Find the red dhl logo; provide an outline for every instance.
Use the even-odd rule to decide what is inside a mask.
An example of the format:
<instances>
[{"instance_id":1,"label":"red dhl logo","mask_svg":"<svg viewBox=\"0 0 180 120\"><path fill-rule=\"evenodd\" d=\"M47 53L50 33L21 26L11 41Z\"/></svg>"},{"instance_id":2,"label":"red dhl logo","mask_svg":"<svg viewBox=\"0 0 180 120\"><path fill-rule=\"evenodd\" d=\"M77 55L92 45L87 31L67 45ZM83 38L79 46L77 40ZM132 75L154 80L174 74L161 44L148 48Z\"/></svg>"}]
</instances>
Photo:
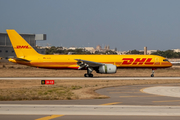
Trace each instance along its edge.
<instances>
[{"instance_id":1,"label":"red dhl logo","mask_svg":"<svg viewBox=\"0 0 180 120\"><path fill-rule=\"evenodd\" d=\"M29 45L25 46L21 46L19 45L13 48L18 49L31 49L31 47L27 46Z\"/></svg>"},{"instance_id":2,"label":"red dhl logo","mask_svg":"<svg viewBox=\"0 0 180 120\"><path fill-rule=\"evenodd\" d=\"M129 64L136 65L144 65L142 64L149 65L153 65L154 63L155 62L151 62L152 58L135 58L137 59L129 58L124 58L122 59L123 61L122 65L131 65Z\"/></svg>"}]
</instances>

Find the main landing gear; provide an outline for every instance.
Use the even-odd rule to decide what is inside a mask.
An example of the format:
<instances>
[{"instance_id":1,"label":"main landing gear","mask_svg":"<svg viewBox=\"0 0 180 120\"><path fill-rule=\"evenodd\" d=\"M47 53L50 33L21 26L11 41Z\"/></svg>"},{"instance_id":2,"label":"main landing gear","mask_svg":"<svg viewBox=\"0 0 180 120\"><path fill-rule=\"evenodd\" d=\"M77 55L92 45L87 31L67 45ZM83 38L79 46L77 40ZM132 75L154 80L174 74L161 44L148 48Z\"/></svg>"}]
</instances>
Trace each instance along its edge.
<instances>
[{"instance_id":1,"label":"main landing gear","mask_svg":"<svg viewBox=\"0 0 180 120\"><path fill-rule=\"evenodd\" d=\"M83 75L85 76L83 77L93 77L93 74L91 74L93 70L93 68L87 68L87 73Z\"/></svg>"},{"instance_id":2,"label":"main landing gear","mask_svg":"<svg viewBox=\"0 0 180 120\"><path fill-rule=\"evenodd\" d=\"M152 72L151 77L154 77L154 70L156 70L156 68L152 68Z\"/></svg>"}]
</instances>

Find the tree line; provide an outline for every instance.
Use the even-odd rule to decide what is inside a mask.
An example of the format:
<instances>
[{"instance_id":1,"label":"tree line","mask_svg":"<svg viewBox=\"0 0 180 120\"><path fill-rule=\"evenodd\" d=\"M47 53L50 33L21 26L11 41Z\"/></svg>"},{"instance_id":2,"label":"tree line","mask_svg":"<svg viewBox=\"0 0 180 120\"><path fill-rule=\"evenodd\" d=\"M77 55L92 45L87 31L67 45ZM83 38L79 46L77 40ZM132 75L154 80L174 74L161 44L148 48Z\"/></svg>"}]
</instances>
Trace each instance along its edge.
<instances>
[{"instance_id":1,"label":"tree line","mask_svg":"<svg viewBox=\"0 0 180 120\"><path fill-rule=\"evenodd\" d=\"M157 55L167 58L180 58L180 52L174 52L174 50L170 50L162 51L158 50L155 52L151 53L151 55ZM141 52L137 50L132 50L127 53L128 54L144 54L144 52Z\"/></svg>"},{"instance_id":2,"label":"tree line","mask_svg":"<svg viewBox=\"0 0 180 120\"><path fill-rule=\"evenodd\" d=\"M180 52L174 52L174 50L170 50L162 51L158 50L157 52L153 52L152 55L157 55L162 56L166 58L180 58Z\"/></svg>"},{"instance_id":3,"label":"tree line","mask_svg":"<svg viewBox=\"0 0 180 120\"><path fill-rule=\"evenodd\" d=\"M46 54L66 54L70 53L75 54L117 54L117 52L115 51L109 50L104 51L106 52L99 51L95 51L95 53L91 53L91 52L86 50L82 48L76 48L75 50L69 49L63 49L63 47L57 47L53 46L49 48L46 48ZM169 50L163 51L157 50L157 52L154 52L150 54L153 55L157 55L167 58L180 58L180 52L174 52L174 50ZM135 49L133 50L131 50L126 53L129 54L138 54L143 55L144 53L143 51L139 51Z\"/></svg>"},{"instance_id":4,"label":"tree line","mask_svg":"<svg viewBox=\"0 0 180 120\"><path fill-rule=\"evenodd\" d=\"M86 50L82 48L76 48L75 50L69 49L64 49L61 47L57 47L53 46L49 48L46 48L46 54L66 54L70 53L75 54L118 54L114 51L110 50L106 50L105 52L99 51L95 51L95 53L91 53L91 52Z\"/></svg>"}]
</instances>

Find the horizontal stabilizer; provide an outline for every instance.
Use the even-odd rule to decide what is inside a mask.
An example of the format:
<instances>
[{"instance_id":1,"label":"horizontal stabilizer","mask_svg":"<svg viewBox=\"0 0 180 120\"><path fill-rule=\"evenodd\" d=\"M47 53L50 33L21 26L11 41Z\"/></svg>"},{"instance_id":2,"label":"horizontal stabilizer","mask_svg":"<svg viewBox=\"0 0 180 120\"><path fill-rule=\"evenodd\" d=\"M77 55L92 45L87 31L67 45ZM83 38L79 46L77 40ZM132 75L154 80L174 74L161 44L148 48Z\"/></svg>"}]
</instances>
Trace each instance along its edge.
<instances>
[{"instance_id":1,"label":"horizontal stabilizer","mask_svg":"<svg viewBox=\"0 0 180 120\"><path fill-rule=\"evenodd\" d=\"M18 62L30 62L30 60L19 58L9 58L8 60L11 62L17 63Z\"/></svg>"},{"instance_id":2,"label":"horizontal stabilizer","mask_svg":"<svg viewBox=\"0 0 180 120\"><path fill-rule=\"evenodd\" d=\"M30 62L30 60L28 60L20 58L15 58L16 61L19 61Z\"/></svg>"}]
</instances>

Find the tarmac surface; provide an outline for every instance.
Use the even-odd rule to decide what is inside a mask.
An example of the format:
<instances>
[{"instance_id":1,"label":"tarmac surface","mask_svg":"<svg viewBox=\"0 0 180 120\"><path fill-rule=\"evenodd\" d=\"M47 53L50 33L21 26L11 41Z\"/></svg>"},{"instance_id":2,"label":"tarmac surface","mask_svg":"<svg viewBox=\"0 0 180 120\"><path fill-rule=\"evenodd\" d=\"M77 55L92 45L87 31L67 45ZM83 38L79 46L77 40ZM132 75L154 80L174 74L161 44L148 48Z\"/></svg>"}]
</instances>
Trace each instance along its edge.
<instances>
[{"instance_id":1,"label":"tarmac surface","mask_svg":"<svg viewBox=\"0 0 180 120\"><path fill-rule=\"evenodd\" d=\"M61 79L66 80L159 80L172 79L170 80L175 79L179 79L180 81L180 77L0 77L0 80L45 80L49 79L58 80L63 80Z\"/></svg>"},{"instance_id":2,"label":"tarmac surface","mask_svg":"<svg viewBox=\"0 0 180 120\"><path fill-rule=\"evenodd\" d=\"M30 120L46 120L50 119L57 120L67 120L72 119L76 120L83 119L85 120L100 119L106 120L111 119L133 120L138 119L138 120L143 119L150 120L154 119L163 120L179 120L180 116L180 96L179 98L180 90L180 84L162 84L154 85L137 85L114 87L107 88L96 90L97 93L109 96L111 98L105 99L81 100L56 100L34 101L0 101L0 118L3 118L3 120L12 120L10 119L17 120L23 119ZM177 79L177 77L172 77ZM131 79L136 79L135 77Z\"/></svg>"},{"instance_id":3,"label":"tarmac surface","mask_svg":"<svg viewBox=\"0 0 180 120\"><path fill-rule=\"evenodd\" d=\"M55 116L50 117L52 116L38 115L0 115L1 119L4 120L179 120L179 116L173 116L175 117L169 116L111 116L105 115L107 116L98 115L94 116L90 115L78 115L80 116L74 115L70 115L66 116L68 115L53 117Z\"/></svg>"}]
</instances>

